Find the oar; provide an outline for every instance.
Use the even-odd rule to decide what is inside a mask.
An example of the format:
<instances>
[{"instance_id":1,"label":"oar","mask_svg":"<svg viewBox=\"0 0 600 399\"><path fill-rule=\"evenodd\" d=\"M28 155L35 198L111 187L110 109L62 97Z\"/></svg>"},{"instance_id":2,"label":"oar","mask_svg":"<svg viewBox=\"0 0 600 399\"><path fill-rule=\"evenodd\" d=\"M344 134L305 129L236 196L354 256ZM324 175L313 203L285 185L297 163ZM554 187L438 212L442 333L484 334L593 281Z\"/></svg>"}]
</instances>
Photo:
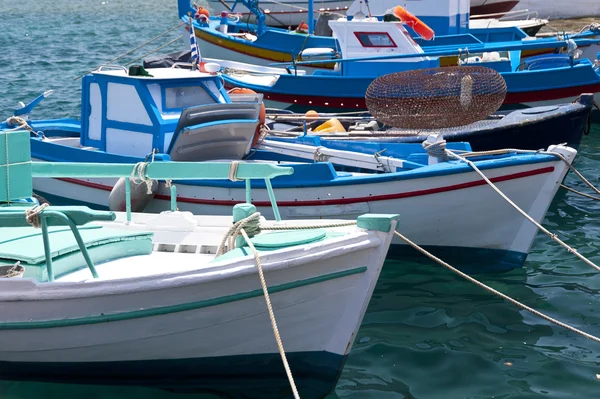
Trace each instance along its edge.
<instances>
[{"instance_id":1,"label":"oar","mask_svg":"<svg viewBox=\"0 0 600 399\"><path fill-rule=\"evenodd\" d=\"M401 159L378 155L380 153L370 154L341 150L330 149L319 145L319 147L294 143L287 143L268 139L263 141L259 148L263 150L284 155L312 160L317 160L321 157L334 164L349 166L372 170L388 172L394 172L398 169L413 165L411 162L406 162Z\"/></svg>"}]
</instances>

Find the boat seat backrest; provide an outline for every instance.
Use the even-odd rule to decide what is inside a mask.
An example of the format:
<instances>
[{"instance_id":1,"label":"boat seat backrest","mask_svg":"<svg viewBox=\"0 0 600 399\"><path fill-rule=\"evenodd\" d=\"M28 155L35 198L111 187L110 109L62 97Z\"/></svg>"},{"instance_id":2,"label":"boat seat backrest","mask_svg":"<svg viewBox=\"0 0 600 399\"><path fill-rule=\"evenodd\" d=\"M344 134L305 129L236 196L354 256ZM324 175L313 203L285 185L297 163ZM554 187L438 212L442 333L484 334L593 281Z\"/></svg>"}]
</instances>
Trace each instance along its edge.
<instances>
[{"instance_id":1,"label":"boat seat backrest","mask_svg":"<svg viewBox=\"0 0 600 399\"><path fill-rule=\"evenodd\" d=\"M257 120L259 116L262 101L250 102L236 102L234 103L221 103L211 104L188 108L184 109L180 117L175 130L175 135L185 128L191 126L230 119L245 120Z\"/></svg>"}]
</instances>

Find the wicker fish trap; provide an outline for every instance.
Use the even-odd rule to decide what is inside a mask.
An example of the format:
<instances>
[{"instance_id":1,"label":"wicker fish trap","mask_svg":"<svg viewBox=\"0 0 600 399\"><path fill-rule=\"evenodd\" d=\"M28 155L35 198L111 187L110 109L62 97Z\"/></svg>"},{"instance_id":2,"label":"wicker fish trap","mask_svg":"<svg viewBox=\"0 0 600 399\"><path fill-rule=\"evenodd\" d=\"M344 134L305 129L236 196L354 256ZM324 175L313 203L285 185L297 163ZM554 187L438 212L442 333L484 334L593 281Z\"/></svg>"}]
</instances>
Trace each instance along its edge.
<instances>
[{"instance_id":1,"label":"wicker fish trap","mask_svg":"<svg viewBox=\"0 0 600 399\"><path fill-rule=\"evenodd\" d=\"M419 70L389 74L377 78L369 85L365 96L367 108L376 119L389 126L408 129L439 129L467 125L486 118L500 108L506 96L506 83L499 73L489 68L476 66L461 66Z\"/></svg>"}]
</instances>

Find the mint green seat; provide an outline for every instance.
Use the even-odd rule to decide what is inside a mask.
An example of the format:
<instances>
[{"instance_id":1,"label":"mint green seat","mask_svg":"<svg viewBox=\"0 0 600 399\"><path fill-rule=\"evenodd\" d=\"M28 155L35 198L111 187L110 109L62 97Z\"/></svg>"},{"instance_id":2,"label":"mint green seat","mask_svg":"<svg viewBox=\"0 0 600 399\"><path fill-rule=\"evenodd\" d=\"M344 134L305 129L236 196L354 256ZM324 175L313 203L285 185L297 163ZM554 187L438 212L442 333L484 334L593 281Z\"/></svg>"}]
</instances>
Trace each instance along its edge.
<instances>
[{"instance_id":1,"label":"mint green seat","mask_svg":"<svg viewBox=\"0 0 600 399\"><path fill-rule=\"evenodd\" d=\"M9 245L4 255L0 249L0 264L19 261L27 265L37 265L37 269L25 273L41 281L54 281L53 258L61 259L61 271L65 273L71 271L77 263L65 262L65 254L78 251L83 257L93 276L98 277L92 258L86 247L86 241L77 227L95 221L115 221L116 215L112 212L98 211L82 206L47 207L38 214L41 230L30 228L27 219L27 213L32 207L16 201L33 196L32 172L29 131L0 131L0 204L0 225L5 233L0 233L0 247L3 242ZM121 241L122 236L110 230L104 230L100 233L89 230L84 234L92 247L97 247L101 243ZM66 229L49 231L52 226L68 226L71 231L67 237L63 233ZM150 240L141 246L143 252L151 251L151 235ZM108 255L104 254L99 260L107 260ZM53 251L50 244L59 247ZM43 263L40 249L43 248ZM119 240L114 239L118 236Z\"/></svg>"},{"instance_id":2,"label":"mint green seat","mask_svg":"<svg viewBox=\"0 0 600 399\"><path fill-rule=\"evenodd\" d=\"M80 234L92 262L96 264L131 256L148 254L152 252L152 233L120 230L94 225L90 225L77 228ZM25 267L24 277L44 282L49 280L47 265L41 230L30 227L1 227L0 232L0 267L4 264L11 265L18 261ZM86 261L70 228L57 226L48 228L48 240L51 248L50 252L53 274L57 277L76 271L87 266Z\"/></svg>"}]
</instances>

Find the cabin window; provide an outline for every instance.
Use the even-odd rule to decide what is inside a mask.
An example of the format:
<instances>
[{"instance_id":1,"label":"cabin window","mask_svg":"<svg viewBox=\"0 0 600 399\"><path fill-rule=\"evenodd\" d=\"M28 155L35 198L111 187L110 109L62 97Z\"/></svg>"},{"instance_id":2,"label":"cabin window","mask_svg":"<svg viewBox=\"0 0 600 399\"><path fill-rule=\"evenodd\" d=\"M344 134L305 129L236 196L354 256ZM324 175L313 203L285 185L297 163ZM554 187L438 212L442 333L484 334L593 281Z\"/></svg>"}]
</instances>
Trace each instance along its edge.
<instances>
[{"instance_id":1,"label":"cabin window","mask_svg":"<svg viewBox=\"0 0 600 399\"><path fill-rule=\"evenodd\" d=\"M396 44L387 32L355 32L355 35L363 47L388 48L394 48L398 46Z\"/></svg>"},{"instance_id":2,"label":"cabin window","mask_svg":"<svg viewBox=\"0 0 600 399\"><path fill-rule=\"evenodd\" d=\"M181 109L198 105L216 103L215 99L201 86L178 86L176 87L169 87L165 88L165 110Z\"/></svg>"}]
</instances>

